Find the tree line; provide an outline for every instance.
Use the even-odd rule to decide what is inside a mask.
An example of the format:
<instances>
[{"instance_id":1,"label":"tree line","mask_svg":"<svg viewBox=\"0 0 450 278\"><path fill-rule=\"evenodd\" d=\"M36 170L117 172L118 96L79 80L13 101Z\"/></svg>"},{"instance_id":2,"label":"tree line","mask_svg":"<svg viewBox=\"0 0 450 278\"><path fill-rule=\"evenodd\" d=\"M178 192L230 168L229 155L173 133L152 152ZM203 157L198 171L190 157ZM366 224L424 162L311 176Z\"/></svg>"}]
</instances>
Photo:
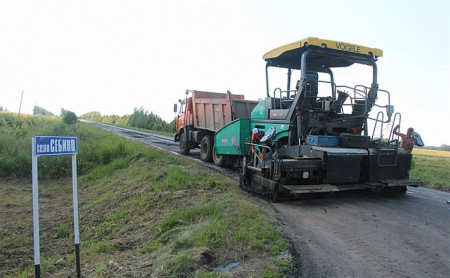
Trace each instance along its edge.
<instances>
[{"instance_id":1,"label":"tree line","mask_svg":"<svg viewBox=\"0 0 450 278\"><path fill-rule=\"evenodd\" d=\"M168 123L152 112L149 112L142 107L139 109L135 108L133 114L129 115L120 116L116 115L108 115L102 116L99 112L95 111L84 114L80 116L80 120L81 119L115 125L127 127L133 127L137 128L163 132L172 133L176 131L176 122L175 118L172 122Z\"/></svg>"},{"instance_id":2,"label":"tree line","mask_svg":"<svg viewBox=\"0 0 450 278\"><path fill-rule=\"evenodd\" d=\"M36 105L35 105L33 109L33 115L51 116L53 116L55 115L51 112L40 106Z\"/></svg>"},{"instance_id":3,"label":"tree line","mask_svg":"<svg viewBox=\"0 0 450 278\"><path fill-rule=\"evenodd\" d=\"M152 112L149 112L142 107L138 109L135 107L133 114L121 116L115 115L105 115L103 116L97 111L88 112L78 117L81 119L126 127L132 127L162 132L173 133L176 131L176 122L175 118L172 122L168 123ZM78 118L74 113L63 108L61 108L60 116L65 120L69 120L71 123L76 122ZM42 107L36 105L33 110L33 115L54 116L54 114Z\"/></svg>"},{"instance_id":4,"label":"tree line","mask_svg":"<svg viewBox=\"0 0 450 278\"><path fill-rule=\"evenodd\" d=\"M433 146L425 146L422 148L426 149L435 150L446 151L450 151L450 145L446 145L444 144L439 147Z\"/></svg>"}]
</instances>

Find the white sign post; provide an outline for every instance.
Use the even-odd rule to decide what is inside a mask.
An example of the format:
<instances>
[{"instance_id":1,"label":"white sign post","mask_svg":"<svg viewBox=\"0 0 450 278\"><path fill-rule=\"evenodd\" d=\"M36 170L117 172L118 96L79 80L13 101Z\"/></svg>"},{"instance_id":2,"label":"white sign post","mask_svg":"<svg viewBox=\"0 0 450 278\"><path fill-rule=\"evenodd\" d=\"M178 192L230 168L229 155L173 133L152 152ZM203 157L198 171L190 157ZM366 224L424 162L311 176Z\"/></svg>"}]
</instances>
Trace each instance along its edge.
<instances>
[{"instance_id":1,"label":"white sign post","mask_svg":"<svg viewBox=\"0 0 450 278\"><path fill-rule=\"evenodd\" d=\"M78 150L78 146L77 137L49 136L36 136L32 138L32 183L33 205L33 218L34 240L34 253L35 275L36 278L40 278L40 255L39 232L39 216L38 193L38 167L37 158L40 156L72 155L72 171L73 193L74 225L77 278L81 277L80 257L79 246L79 233L78 210L77 174L76 161L76 157Z\"/></svg>"}]
</instances>

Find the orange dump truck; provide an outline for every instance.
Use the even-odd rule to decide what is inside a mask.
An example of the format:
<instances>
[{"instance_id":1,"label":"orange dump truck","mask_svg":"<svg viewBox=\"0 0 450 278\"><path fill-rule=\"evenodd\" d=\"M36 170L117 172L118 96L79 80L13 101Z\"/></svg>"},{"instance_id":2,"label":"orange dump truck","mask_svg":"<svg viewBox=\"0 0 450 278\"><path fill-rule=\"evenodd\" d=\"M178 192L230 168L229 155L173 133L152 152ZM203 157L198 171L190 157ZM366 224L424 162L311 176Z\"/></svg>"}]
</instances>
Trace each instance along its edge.
<instances>
[{"instance_id":1,"label":"orange dump truck","mask_svg":"<svg viewBox=\"0 0 450 278\"><path fill-rule=\"evenodd\" d=\"M214 135L216 131L232 121L238 119L250 119L250 113L257 104L257 101L245 100L243 95L232 94L228 91L227 93L219 93L191 90L187 90L184 100L179 100L180 108L175 103L174 112L178 112L176 128L177 132L175 135L175 142L180 142L180 152L187 155L191 149L200 148L200 156L203 161L209 161L214 160L215 164L224 164L223 158L214 154Z\"/></svg>"}]
</instances>

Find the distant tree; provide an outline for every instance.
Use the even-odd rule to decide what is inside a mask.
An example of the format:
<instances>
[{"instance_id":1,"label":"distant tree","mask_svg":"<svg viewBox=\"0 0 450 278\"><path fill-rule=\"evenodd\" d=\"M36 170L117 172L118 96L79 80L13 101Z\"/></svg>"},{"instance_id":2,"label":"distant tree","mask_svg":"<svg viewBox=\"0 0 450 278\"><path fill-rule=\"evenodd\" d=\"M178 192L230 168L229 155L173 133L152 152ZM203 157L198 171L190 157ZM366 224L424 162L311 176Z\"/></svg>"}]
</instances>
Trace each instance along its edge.
<instances>
[{"instance_id":1,"label":"distant tree","mask_svg":"<svg viewBox=\"0 0 450 278\"><path fill-rule=\"evenodd\" d=\"M76 123L78 119L75 113L74 113L70 111L65 111L65 113L63 117L63 122L70 125Z\"/></svg>"},{"instance_id":2,"label":"distant tree","mask_svg":"<svg viewBox=\"0 0 450 278\"><path fill-rule=\"evenodd\" d=\"M164 121L157 115L152 112L149 113L149 112L142 107L139 109L135 108L133 114L129 117L128 126L157 131L167 131L168 129L168 124Z\"/></svg>"},{"instance_id":3,"label":"distant tree","mask_svg":"<svg viewBox=\"0 0 450 278\"><path fill-rule=\"evenodd\" d=\"M175 117L167 126L167 132L176 132L176 124L177 118Z\"/></svg>"},{"instance_id":4,"label":"distant tree","mask_svg":"<svg viewBox=\"0 0 450 278\"><path fill-rule=\"evenodd\" d=\"M450 151L450 145L444 145L446 144L440 146L442 147L438 148L443 151Z\"/></svg>"},{"instance_id":5,"label":"distant tree","mask_svg":"<svg viewBox=\"0 0 450 278\"><path fill-rule=\"evenodd\" d=\"M65 108L61 108L60 114L61 115L59 116L63 118L67 112L68 112L70 111L63 109Z\"/></svg>"},{"instance_id":6,"label":"distant tree","mask_svg":"<svg viewBox=\"0 0 450 278\"><path fill-rule=\"evenodd\" d=\"M131 116L129 115L123 115L125 116L121 117L118 119L117 120L115 124L121 126L129 126L129 121Z\"/></svg>"},{"instance_id":7,"label":"distant tree","mask_svg":"<svg viewBox=\"0 0 450 278\"><path fill-rule=\"evenodd\" d=\"M51 112L42 107L35 105L33 109L33 114L36 115L50 116L54 116L55 115Z\"/></svg>"},{"instance_id":8,"label":"distant tree","mask_svg":"<svg viewBox=\"0 0 450 278\"><path fill-rule=\"evenodd\" d=\"M79 118L92 121L97 121L101 122L102 121L102 117L100 113L101 112L96 111L92 111L84 114L79 117Z\"/></svg>"}]
</instances>

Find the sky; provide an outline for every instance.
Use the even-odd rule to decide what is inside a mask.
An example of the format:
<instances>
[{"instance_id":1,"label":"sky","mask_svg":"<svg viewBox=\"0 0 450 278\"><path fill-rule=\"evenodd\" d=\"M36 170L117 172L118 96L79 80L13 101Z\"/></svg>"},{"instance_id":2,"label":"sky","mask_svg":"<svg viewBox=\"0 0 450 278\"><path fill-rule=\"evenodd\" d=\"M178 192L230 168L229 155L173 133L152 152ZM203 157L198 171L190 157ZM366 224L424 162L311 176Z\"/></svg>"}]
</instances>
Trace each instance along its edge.
<instances>
[{"instance_id":1,"label":"sky","mask_svg":"<svg viewBox=\"0 0 450 278\"><path fill-rule=\"evenodd\" d=\"M119 115L132 114L135 108L143 108L170 122L176 115L173 111L173 104L183 97L186 89L245 94L246 99L257 100L266 96L264 54L277 47L311 36L383 49L383 55L378 62L378 81L380 88L391 92L391 102L402 115L402 132L412 125L428 146L450 145L450 20L450 5L448 0L378 0L374 1L290 0L269 1L245 0L136 1L99 0L79 1L64 0L0 0L0 106L11 112L18 112L23 91L21 113L31 113L35 104L59 115L62 107L79 115L96 110L103 115Z\"/></svg>"}]
</instances>

